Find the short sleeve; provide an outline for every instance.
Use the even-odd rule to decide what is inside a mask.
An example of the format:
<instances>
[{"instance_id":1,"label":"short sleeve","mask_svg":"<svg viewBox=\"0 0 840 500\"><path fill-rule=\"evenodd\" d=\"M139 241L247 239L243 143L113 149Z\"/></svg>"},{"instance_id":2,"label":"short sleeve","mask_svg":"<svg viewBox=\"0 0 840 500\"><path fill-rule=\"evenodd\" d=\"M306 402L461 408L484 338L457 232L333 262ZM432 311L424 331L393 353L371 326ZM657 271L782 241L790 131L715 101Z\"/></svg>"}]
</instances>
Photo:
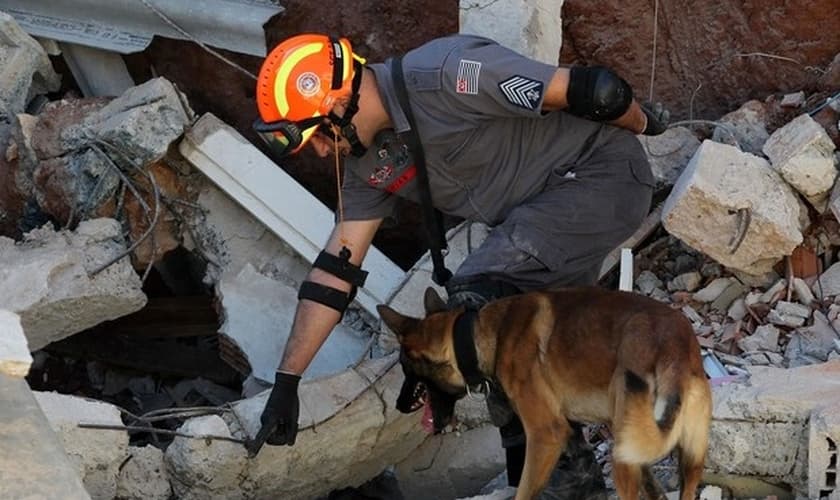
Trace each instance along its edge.
<instances>
[{"instance_id":1,"label":"short sleeve","mask_svg":"<svg viewBox=\"0 0 840 500\"><path fill-rule=\"evenodd\" d=\"M350 166L350 160L345 170L342 187L342 200L345 220L370 220L383 218L393 215L397 201L395 196L388 192L377 189L367 183L356 174Z\"/></svg>"}]
</instances>

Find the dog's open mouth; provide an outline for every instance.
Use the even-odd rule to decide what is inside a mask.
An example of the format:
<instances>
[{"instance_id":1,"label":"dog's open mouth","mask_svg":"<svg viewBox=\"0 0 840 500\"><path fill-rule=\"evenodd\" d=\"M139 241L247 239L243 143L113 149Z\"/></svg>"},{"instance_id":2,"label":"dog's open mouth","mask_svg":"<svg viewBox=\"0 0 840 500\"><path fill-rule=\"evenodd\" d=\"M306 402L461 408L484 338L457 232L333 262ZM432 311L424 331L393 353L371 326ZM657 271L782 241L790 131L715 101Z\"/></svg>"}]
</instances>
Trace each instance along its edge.
<instances>
[{"instance_id":1,"label":"dog's open mouth","mask_svg":"<svg viewBox=\"0 0 840 500\"><path fill-rule=\"evenodd\" d=\"M428 401L429 394L425 385L423 382L418 382L415 386L413 390L412 396L412 402L409 407L409 412L414 412L418 410L425 405Z\"/></svg>"}]
</instances>

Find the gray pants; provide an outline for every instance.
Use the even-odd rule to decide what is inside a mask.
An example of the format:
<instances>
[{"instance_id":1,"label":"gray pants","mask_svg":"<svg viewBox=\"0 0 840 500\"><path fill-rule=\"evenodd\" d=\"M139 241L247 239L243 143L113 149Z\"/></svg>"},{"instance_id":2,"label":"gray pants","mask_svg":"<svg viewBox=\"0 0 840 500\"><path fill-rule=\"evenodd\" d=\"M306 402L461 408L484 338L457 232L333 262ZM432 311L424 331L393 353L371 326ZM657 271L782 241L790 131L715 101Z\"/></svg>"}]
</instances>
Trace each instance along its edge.
<instances>
[{"instance_id":1,"label":"gray pants","mask_svg":"<svg viewBox=\"0 0 840 500\"><path fill-rule=\"evenodd\" d=\"M477 276L485 276L512 284L524 291L571 285L595 284L602 263L607 254L635 232L649 211L654 181L644 150L634 135L619 135L620 139L604 146L578 165L558 167L549 179L544 190L513 209L501 224L493 228L481 246L468 256L453 277L453 283L467 281Z\"/></svg>"}]
</instances>

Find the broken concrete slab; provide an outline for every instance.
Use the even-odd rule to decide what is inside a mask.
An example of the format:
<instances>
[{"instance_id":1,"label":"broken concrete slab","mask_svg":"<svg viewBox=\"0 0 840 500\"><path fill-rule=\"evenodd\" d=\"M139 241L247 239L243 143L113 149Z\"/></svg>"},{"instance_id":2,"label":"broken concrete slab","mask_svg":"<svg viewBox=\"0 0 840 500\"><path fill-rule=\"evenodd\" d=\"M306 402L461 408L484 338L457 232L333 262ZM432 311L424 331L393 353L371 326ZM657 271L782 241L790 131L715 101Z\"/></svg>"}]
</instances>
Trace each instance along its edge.
<instances>
[{"instance_id":1,"label":"broken concrete slab","mask_svg":"<svg viewBox=\"0 0 840 500\"><path fill-rule=\"evenodd\" d=\"M25 380L8 376L0 373L0 457L0 499L45 499L60 498L70 500L90 500L90 496L85 489L76 466L67 456L58 435L52 429Z\"/></svg>"},{"instance_id":2,"label":"broken concrete slab","mask_svg":"<svg viewBox=\"0 0 840 500\"><path fill-rule=\"evenodd\" d=\"M733 145L745 152L761 156L763 146L769 137L766 127L768 116L767 107L762 101L750 100L743 104L738 110L729 113L717 120L724 125L715 128L712 137L712 141Z\"/></svg>"},{"instance_id":3,"label":"broken concrete slab","mask_svg":"<svg viewBox=\"0 0 840 500\"><path fill-rule=\"evenodd\" d=\"M140 166L145 166L160 160L166 155L170 145L178 140L194 119L194 114L189 105L185 96L170 82L162 77L158 77L131 88L99 110L85 117L78 130L67 134L78 134L78 139L83 143L94 141L102 141L117 147L120 155ZM110 155L115 151L107 151Z\"/></svg>"},{"instance_id":4,"label":"broken concrete slab","mask_svg":"<svg viewBox=\"0 0 840 500\"><path fill-rule=\"evenodd\" d=\"M656 189L672 186L677 180L700 145L700 141L692 131L685 127L671 127L661 134L656 136L638 136L646 152L656 183Z\"/></svg>"},{"instance_id":5,"label":"broken concrete slab","mask_svg":"<svg viewBox=\"0 0 840 500\"><path fill-rule=\"evenodd\" d=\"M459 0L459 33L479 35L490 38L513 50L547 64L556 65L562 41L562 9L563 1L541 0L521 0L502 2L491 0Z\"/></svg>"},{"instance_id":6,"label":"broken concrete slab","mask_svg":"<svg viewBox=\"0 0 840 500\"><path fill-rule=\"evenodd\" d=\"M0 11L0 122L9 120L11 116L23 112L26 106L35 95L58 91L61 81L60 77L54 70L48 56L40 44L25 32L10 15Z\"/></svg>"},{"instance_id":7,"label":"broken concrete slab","mask_svg":"<svg viewBox=\"0 0 840 500\"><path fill-rule=\"evenodd\" d=\"M181 153L189 161L256 217L262 223L281 238L307 261L312 263L327 240L334 223L334 214L237 132L211 114L204 114L186 134L179 147ZM367 253L364 266L369 273L365 286L360 288L356 301L371 314L376 316L375 306L381 304L404 277L402 270L373 246ZM277 188L285 190L279 195Z\"/></svg>"},{"instance_id":8,"label":"broken concrete slab","mask_svg":"<svg viewBox=\"0 0 840 500\"><path fill-rule=\"evenodd\" d=\"M81 423L87 423L119 426L123 425L119 410L111 404L58 393L34 392L35 398L54 431L59 435L65 451L76 466L86 489L93 499L111 499L116 496L119 471L121 465L128 456L128 436L127 432L83 428L77 427Z\"/></svg>"},{"instance_id":9,"label":"broken concrete slab","mask_svg":"<svg viewBox=\"0 0 840 500\"><path fill-rule=\"evenodd\" d=\"M252 369L251 375L269 383L274 383L274 376L291 329L298 301L297 288L259 273L249 263L236 275L226 274L219 283L217 296L223 307L223 322L219 332L229 338L245 355ZM370 339L340 323L333 330L304 373L304 379L321 377L343 371L361 358Z\"/></svg>"},{"instance_id":10,"label":"broken concrete slab","mask_svg":"<svg viewBox=\"0 0 840 500\"><path fill-rule=\"evenodd\" d=\"M179 498L253 498L281 498L290 500L316 498L335 489L359 486L379 474L388 466L406 458L428 436L421 430L419 413L406 415L397 411L394 404L403 379L402 370L395 364L396 356L366 361L357 368L326 379L308 381L301 384L300 428L295 447L266 445L254 459L247 459L243 445L219 446L219 442L206 443L200 440L168 449L165 456L174 489ZM216 434L228 432L238 438L255 435L259 428L259 419L269 392L264 393L232 405L235 415L225 415L226 429L221 428L217 420L204 419L201 428L211 425ZM236 476L224 473L228 480L223 484L211 481L213 476L198 477L190 471L199 470L210 472L221 468L242 472ZM346 386L352 377L358 390Z\"/></svg>"},{"instance_id":11,"label":"broken concrete slab","mask_svg":"<svg viewBox=\"0 0 840 500\"><path fill-rule=\"evenodd\" d=\"M815 473L824 476L826 469L810 470L806 457L810 456L809 422L815 413L825 408L834 407L840 402L840 360L816 365L791 369L749 366L750 378L748 382L724 385L713 388L714 407L709 450L706 464L707 470L759 477L792 485L798 494L807 495L811 478Z\"/></svg>"},{"instance_id":12,"label":"broken concrete slab","mask_svg":"<svg viewBox=\"0 0 840 500\"><path fill-rule=\"evenodd\" d=\"M111 320L141 309L147 303L140 279L125 257L92 277L90 273L125 251L121 228L117 221L110 219L95 219L80 223L75 231L55 231L46 226L27 234L22 243L0 236L0 307L19 313L30 350L37 350L52 342L82 331L104 321Z\"/></svg>"},{"instance_id":13,"label":"broken concrete slab","mask_svg":"<svg viewBox=\"0 0 840 500\"><path fill-rule=\"evenodd\" d=\"M405 460L397 464L395 471L399 484L400 490L406 498L456 498L466 496L478 491L505 469L505 455L499 439L498 429L490 425L464 431L436 435L427 440Z\"/></svg>"},{"instance_id":14,"label":"broken concrete slab","mask_svg":"<svg viewBox=\"0 0 840 500\"><path fill-rule=\"evenodd\" d=\"M0 309L0 374L20 378L26 377L33 360L28 347L27 341L20 323L20 316L10 311Z\"/></svg>"},{"instance_id":15,"label":"broken concrete slab","mask_svg":"<svg viewBox=\"0 0 840 500\"><path fill-rule=\"evenodd\" d=\"M791 253L803 240L800 224L800 205L794 192L770 166L766 160L741 151L734 147L706 140L702 143L665 202L662 218L664 228L690 246L710 256L723 265L755 275L769 272L780 258Z\"/></svg>"},{"instance_id":16,"label":"broken concrete slab","mask_svg":"<svg viewBox=\"0 0 840 500\"><path fill-rule=\"evenodd\" d=\"M150 445L142 447L129 446L128 451L128 457L120 469L118 480L116 497L122 500L169 500L172 496L172 488L170 484L164 461L164 455L163 451Z\"/></svg>"},{"instance_id":17,"label":"broken concrete slab","mask_svg":"<svg viewBox=\"0 0 840 500\"><path fill-rule=\"evenodd\" d=\"M833 155L835 148L834 143L823 127L806 113L799 116L774 132L764 145L763 150L770 160L772 166L784 179L807 199L820 212L824 211L829 193L833 186L837 175Z\"/></svg>"}]
</instances>

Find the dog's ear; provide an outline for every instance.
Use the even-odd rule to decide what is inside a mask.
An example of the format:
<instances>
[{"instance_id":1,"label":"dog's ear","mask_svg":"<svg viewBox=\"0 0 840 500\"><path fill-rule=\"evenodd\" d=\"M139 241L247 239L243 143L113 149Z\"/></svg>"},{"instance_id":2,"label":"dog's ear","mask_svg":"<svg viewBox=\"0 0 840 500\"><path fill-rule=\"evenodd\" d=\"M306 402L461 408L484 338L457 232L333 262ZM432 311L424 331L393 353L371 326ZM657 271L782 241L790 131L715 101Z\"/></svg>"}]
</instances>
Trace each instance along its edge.
<instances>
[{"instance_id":1,"label":"dog's ear","mask_svg":"<svg viewBox=\"0 0 840 500\"><path fill-rule=\"evenodd\" d=\"M447 310L448 309L446 304L433 287L428 287L425 292L424 299L424 304L427 315Z\"/></svg>"},{"instance_id":2,"label":"dog's ear","mask_svg":"<svg viewBox=\"0 0 840 500\"><path fill-rule=\"evenodd\" d=\"M386 305L377 305L377 311L386 325L397 335L398 339L402 339L407 334L416 326L419 320L415 318L408 317L401 314Z\"/></svg>"}]
</instances>

